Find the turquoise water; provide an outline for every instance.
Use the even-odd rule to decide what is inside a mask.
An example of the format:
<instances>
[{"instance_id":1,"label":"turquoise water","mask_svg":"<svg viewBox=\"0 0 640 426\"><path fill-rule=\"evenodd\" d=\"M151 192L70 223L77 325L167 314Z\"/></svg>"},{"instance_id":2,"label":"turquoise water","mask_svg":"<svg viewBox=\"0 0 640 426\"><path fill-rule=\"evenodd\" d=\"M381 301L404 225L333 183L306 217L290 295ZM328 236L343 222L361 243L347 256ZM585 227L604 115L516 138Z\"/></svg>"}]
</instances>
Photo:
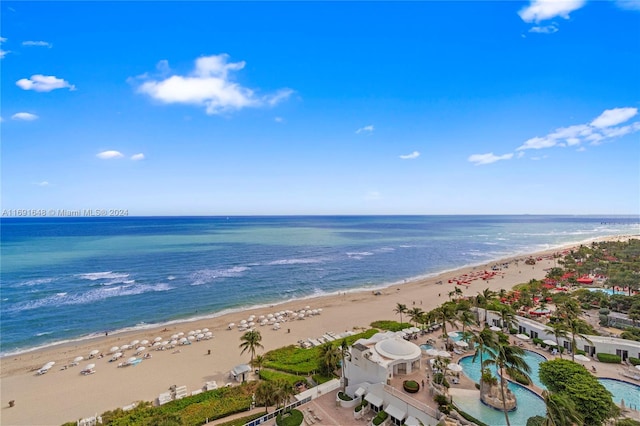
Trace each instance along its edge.
<instances>
[{"instance_id":1,"label":"turquoise water","mask_svg":"<svg viewBox=\"0 0 640 426\"><path fill-rule=\"evenodd\" d=\"M631 383L613 379L599 378L599 382L604 385L607 390L612 393L614 402L619 405L623 399L627 407L635 407L635 409L640 408L640 386Z\"/></svg>"},{"instance_id":2,"label":"turquoise water","mask_svg":"<svg viewBox=\"0 0 640 426\"><path fill-rule=\"evenodd\" d=\"M622 294L626 295L627 293L623 291L615 291L614 289L594 288L590 288L589 291L598 291L603 292L609 295L610 296L616 294Z\"/></svg>"},{"instance_id":3,"label":"turquoise water","mask_svg":"<svg viewBox=\"0 0 640 426\"><path fill-rule=\"evenodd\" d=\"M434 347L432 345L428 344L424 344L420 345L420 347L423 351L424 350L433 349Z\"/></svg>"},{"instance_id":4,"label":"turquoise water","mask_svg":"<svg viewBox=\"0 0 640 426\"><path fill-rule=\"evenodd\" d=\"M530 376L533 384L542 389L547 389L540 381L539 376L539 364L547 360L546 358L539 354L531 351L525 350L524 359L531 369ZM459 364L463 367L464 374L478 384L481 375L480 368L480 363L479 356L474 363L473 360L473 356L468 356L459 360Z\"/></svg>"},{"instance_id":5,"label":"turquoise water","mask_svg":"<svg viewBox=\"0 0 640 426\"><path fill-rule=\"evenodd\" d=\"M513 426L525 426L528 418L537 415L543 415L546 411L545 405L542 399L533 392L520 385L510 382L508 388L515 394L518 405L516 410L508 413L510 424ZM497 426L506 425L506 421L504 416L504 412L491 408L485 405L479 400L479 393L474 396L465 397L457 396L454 397L454 402L459 408L487 424L493 426Z\"/></svg>"}]
</instances>

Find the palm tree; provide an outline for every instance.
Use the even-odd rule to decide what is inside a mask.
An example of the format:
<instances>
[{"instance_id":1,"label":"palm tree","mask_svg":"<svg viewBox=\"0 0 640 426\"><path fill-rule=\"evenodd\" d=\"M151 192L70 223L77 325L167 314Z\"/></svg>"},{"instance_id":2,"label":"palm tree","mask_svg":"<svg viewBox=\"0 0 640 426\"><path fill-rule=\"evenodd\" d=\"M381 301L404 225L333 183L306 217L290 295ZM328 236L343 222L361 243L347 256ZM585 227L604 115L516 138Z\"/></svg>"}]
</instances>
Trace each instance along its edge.
<instances>
[{"instance_id":1,"label":"palm tree","mask_svg":"<svg viewBox=\"0 0 640 426\"><path fill-rule=\"evenodd\" d=\"M343 388L343 392L345 392L346 388L345 365L345 359L349 359L350 358L350 354L348 344L346 340L347 339L343 339L340 345L341 365L341 371Z\"/></svg>"},{"instance_id":2,"label":"palm tree","mask_svg":"<svg viewBox=\"0 0 640 426\"><path fill-rule=\"evenodd\" d=\"M475 318L475 316L471 311L467 310L461 310L463 311L458 311L457 316L458 321L459 321L462 326L462 331L464 337L465 334L465 328L466 326L470 326L476 323Z\"/></svg>"},{"instance_id":3,"label":"palm tree","mask_svg":"<svg viewBox=\"0 0 640 426\"><path fill-rule=\"evenodd\" d=\"M488 288L485 288L480 295L483 300L484 310L484 322L487 323L487 317L488 305L491 300L495 298L496 294L496 293Z\"/></svg>"},{"instance_id":4,"label":"palm tree","mask_svg":"<svg viewBox=\"0 0 640 426\"><path fill-rule=\"evenodd\" d=\"M546 408L546 416L542 426L570 426L583 424L584 420L580 414L576 410L575 403L564 395L556 393L553 393L543 390L542 395Z\"/></svg>"},{"instance_id":5,"label":"palm tree","mask_svg":"<svg viewBox=\"0 0 640 426\"><path fill-rule=\"evenodd\" d=\"M286 406L289 401L290 397L294 395L295 393L293 386L290 383L283 379L276 379L274 382L274 391L276 402L278 408L282 403L282 406Z\"/></svg>"},{"instance_id":6,"label":"palm tree","mask_svg":"<svg viewBox=\"0 0 640 426\"><path fill-rule=\"evenodd\" d=\"M407 312L408 310L406 305L405 304L397 303L397 305L395 309L394 308L394 313L399 314L400 316L400 322L402 325L402 314Z\"/></svg>"},{"instance_id":7,"label":"palm tree","mask_svg":"<svg viewBox=\"0 0 640 426\"><path fill-rule=\"evenodd\" d=\"M264 348L261 344L262 337L259 331L255 330L245 332L241 338L243 342L238 346L242 349L241 354L243 354L248 350L251 356L250 364L252 365L255 354L257 348Z\"/></svg>"},{"instance_id":8,"label":"palm tree","mask_svg":"<svg viewBox=\"0 0 640 426\"><path fill-rule=\"evenodd\" d=\"M422 309L417 307L414 307L408 311L411 321L413 321L415 326L417 327L417 325L422 319L424 313Z\"/></svg>"},{"instance_id":9,"label":"palm tree","mask_svg":"<svg viewBox=\"0 0 640 426\"><path fill-rule=\"evenodd\" d=\"M506 343L500 343L494 348L489 348L487 351L489 358L485 361L483 367L493 365L499 369L501 394L503 403L503 409L507 425L510 426L508 414L506 407L505 389L507 380L505 377L505 370L508 369L514 373L529 378L528 374L531 370L529 366L524 360L524 350L518 346L510 345Z\"/></svg>"},{"instance_id":10,"label":"palm tree","mask_svg":"<svg viewBox=\"0 0 640 426\"><path fill-rule=\"evenodd\" d=\"M264 404L265 408L265 413L268 413L268 407L274 404L275 400L275 391L274 382L266 381L262 381L258 386L255 393L256 401L261 404Z\"/></svg>"},{"instance_id":11,"label":"palm tree","mask_svg":"<svg viewBox=\"0 0 640 426\"><path fill-rule=\"evenodd\" d=\"M475 362L476 358L480 357L480 361L481 371L483 368L483 355L487 348L493 348L497 345L497 341L496 336L489 328L486 327L478 332L472 332L472 340L475 344L475 352L472 361ZM483 380L481 378L480 383L480 391L482 395Z\"/></svg>"},{"instance_id":12,"label":"palm tree","mask_svg":"<svg viewBox=\"0 0 640 426\"><path fill-rule=\"evenodd\" d=\"M319 356L323 374L329 376L333 374L342 356L341 351L338 347L334 346L330 343L326 343L320 346Z\"/></svg>"},{"instance_id":13,"label":"palm tree","mask_svg":"<svg viewBox=\"0 0 640 426\"><path fill-rule=\"evenodd\" d=\"M567 327L565 323L559 322L557 322L550 325L553 331L553 334L555 338L557 346L559 349L561 348L559 340L561 338L568 338L568 336ZM562 360L562 351L559 351L560 357Z\"/></svg>"},{"instance_id":14,"label":"palm tree","mask_svg":"<svg viewBox=\"0 0 640 426\"><path fill-rule=\"evenodd\" d=\"M256 355L254 359L252 360L250 365L255 368L259 371L261 370L263 366L266 361L266 358L262 355Z\"/></svg>"},{"instance_id":15,"label":"palm tree","mask_svg":"<svg viewBox=\"0 0 640 426\"><path fill-rule=\"evenodd\" d=\"M591 345L593 345L592 341L587 337L583 334L579 333L579 328L581 325L582 321L576 318L572 318L567 323L568 329L571 333L571 358L575 363L576 341L576 336L587 342Z\"/></svg>"},{"instance_id":16,"label":"palm tree","mask_svg":"<svg viewBox=\"0 0 640 426\"><path fill-rule=\"evenodd\" d=\"M508 330L516 324L515 315L512 308L507 305L501 305L500 310L499 310L502 327Z\"/></svg>"},{"instance_id":17,"label":"palm tree","mask_svg":"<svg viewBox=\"0 0 640 426\"><path fill-rule=\"evenodd\" d=\"M433 310L435 317L439 320L442 327L443 333L443 337L447 338L446 324L450 324L453 328L456 324L455 317L455 304L452 302L445 302L437 308Z\"/></svg>"}]
</instances>

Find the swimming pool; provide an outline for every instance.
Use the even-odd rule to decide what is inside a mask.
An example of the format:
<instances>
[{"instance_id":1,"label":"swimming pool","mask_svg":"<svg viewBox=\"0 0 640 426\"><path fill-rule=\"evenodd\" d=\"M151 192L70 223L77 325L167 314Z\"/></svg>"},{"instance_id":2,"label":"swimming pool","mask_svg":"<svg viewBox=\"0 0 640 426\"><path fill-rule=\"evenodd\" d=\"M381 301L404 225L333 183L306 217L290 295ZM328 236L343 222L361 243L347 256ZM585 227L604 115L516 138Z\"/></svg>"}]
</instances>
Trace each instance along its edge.
<instances>
[{"instance_id":1,"label":"swimming pool","mask_svg":"<svg viewBox=\"0 0 640 426\"><path fill-rule=\"evenodd\" d=\"M508 413L509 419L511 425L526 425L527 419L536 415L544 415L546 411L545 405L541 397L521 385L509 382L508 387L515 395L517 400L517 409ZM464 411L485 423L492 426L499 426L506 425L506 421L504 416L504 412L489 407L483 404L479 398L479 392L472 395L456 396L453 397L454 402L460 409Z\"/></svg>"},{"instance_id":2,"label":"swimming pool","mask_svg":"<svg viewBox=\"0 0 640 426\"><path fill-rule=\"evenodd\" d=\"M604 385L607 390L612 393L614 402L619 405L621 404L621 400L624 400L626 406L631 408L640 409L640 386L627 382L614 379L600 378L599 382Z\"/></svg>"},{"instance_id":3,"label":"swimming pool","mask_svg":"<svg viewBox=\"0 0 640 426\"><path fill-rule=\"evenodd\" d=\"M625 295L628 294L627 292L623 291L620 290L616 291L613 289L606 288L608 289L600 288L589 288L589 291L594 292L594 291L598 291L606 293L610 296L616 294L621 294Z\"/></svg>"},{"instance_id":4,"label":"swimming pool","mask_svg":"<svg viewBox=\"0 0 640 426\"><path fill-rule=\"evenodd\" d=\"M529 366L531 369L530 376L533 384L542 389L547 389L541 382L539 378L539 371L540 363L547 361L545 357L535 352L526 350L525 349L523 359ZM473 356L468 356L459 360L459 364L463 367L464 374L478 384L481 376L480 367L480 363L479 356L474 363L473 360Z\"/></svg>"},{"instance_id":5,"label":"swimming pool","mask_svg":"<svg viewBox=\"0 0 640 426\"><path fill-rule=\"evenodd\" d=\"M433 349L434 347L433 345L427 344L421 344L420 347L423 350Z\"/></svg>"}]
</instances>

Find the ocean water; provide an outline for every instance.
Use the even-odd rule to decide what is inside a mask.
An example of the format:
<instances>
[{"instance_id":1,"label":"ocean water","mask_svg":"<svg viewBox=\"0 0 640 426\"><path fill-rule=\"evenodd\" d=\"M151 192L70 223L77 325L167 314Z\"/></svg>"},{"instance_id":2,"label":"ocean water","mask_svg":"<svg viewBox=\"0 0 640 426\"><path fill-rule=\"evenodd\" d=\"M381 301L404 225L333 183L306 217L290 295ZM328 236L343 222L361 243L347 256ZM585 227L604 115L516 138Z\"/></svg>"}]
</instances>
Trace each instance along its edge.
<instances>
[{"instance_id":1,"label":"ocean water","mask_svg":"<svg viewBox=\"0 0 640 426\"><path fill-rule=\"evenodd\" d=\"M604 236L639 234L639 217L528 216L461 216L223 217L40 218L1 219L0 276L0 354L5 355L55 343L123 329L148 326L198 317L217 315L252 306L266 305L338 292L379 288L461 267Z\"/></svg>"}]
</instances>

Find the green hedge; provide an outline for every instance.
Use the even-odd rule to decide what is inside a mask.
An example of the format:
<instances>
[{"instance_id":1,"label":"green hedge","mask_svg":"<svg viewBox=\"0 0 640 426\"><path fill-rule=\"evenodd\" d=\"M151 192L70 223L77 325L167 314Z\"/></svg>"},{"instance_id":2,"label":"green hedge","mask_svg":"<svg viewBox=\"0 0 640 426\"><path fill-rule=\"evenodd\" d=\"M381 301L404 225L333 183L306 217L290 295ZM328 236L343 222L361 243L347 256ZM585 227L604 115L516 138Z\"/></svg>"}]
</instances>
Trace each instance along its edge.
<instances>
[{"instance_id":1,"label":"green hedge","mask_svg":"<svg viewBox=\"0 0 640 426\"><path fill-rule=\"evenodd\" d=\"M456 410L460 415L470 422L474 423L479 426L490 426L485 423L477 419L471 415L462 410L454 404L454 406Z\"/></svg>"},{"instance_id":2,"label":"green hedge","mask_svg":"<svg viewBox=\"0 0 640 426\"><path fill-rule=\"evenodd\" d=\"M630 357L629 356L628 360L632 365L637 366L635 365L640 365L640 358Z\"/></svg>"},{"instance_id":3,"label":"green hedge","mask_svg":"<svg viewBox=\"0 0 640 426\"><path fill-rule=\"evenodd\" d=\"M373 420L373 425L379 426L377 425L379 425L387 419L388 415L385 411L380 411Z\"/></svg>"},{"instance_id":4,"label":"green hedge","mask_svg":"<svg viewBox=\"0 0 640 426\"><path fill-rule=\"evenodd\" d=\"M340 399L344 401L352 401L353 399L352 397L341 391L337 393L339 398Z\"/></svg>"},{"instance_id":5,"label":"green hedge","mask_svg":"<svg viewBox=\"0 0 640 426\"><path fill-rule=\"evenodd\" d=\"M524 375L516 370L515 370L511 368L507 368L506 370L508 374L512 379L521 384L527 386L531 384L531 381Z\"/></svg>"},{"instance_id":6,"label":"green hedge","mask_svg":"<svg viewBox=\"0 0 640 426\"><path fill-rule=\"evenodd\" d=\"M395 332L400 331L404 329L412 327L412 324L406 323L401 323L396 321L386 320L377 321L370 323L371 327L382 330L385 330Z\"/></svg>"},{"instance_id":7,"label":"green hedge","mask_svg":"<svg viewBox=\"0 0 640 426\"><path fill-rule=\"evenodd\" d=\"M294 386L299 382L302 381L306 383L306 378L299 376L278 371L266 369L260 369L260 378L266 381L284 380L291 385Z\"/></svg>"},{"instance_id":8,"label":"green hedge","mask_svg":"<svg viewBox=\"0 0 640 426\"><path fill-rule=\"evenodd\" d=\"M276 418L276 425L281 426L300 426L303 422L303 413L296 409L290 411L283 414L283 413L278 414Z\"/></svg>"},{"instance_id":9,"label":"green hedge","mask_svg":"<svg viewBox=\"0 0 640 426\"><path fill-rule=\"evenodd\" d=\"M603 353L599 353L598 352L597 357L600 362L607 363L611 363L620 364L621 362L621 357L617 355Z\"/></svg>"},{"instance_id":10,"label":"green hedge","mask_svg":"<svg viewBox=\"0 0 640 426\"><path fill-rule=\"evenodd\" d=\"M265 415L264 412L262 412L248 416L242 417L222 423L219 423L218 426L244 426L245 424L250 422Z\"/></svg>"}]
</instances>

